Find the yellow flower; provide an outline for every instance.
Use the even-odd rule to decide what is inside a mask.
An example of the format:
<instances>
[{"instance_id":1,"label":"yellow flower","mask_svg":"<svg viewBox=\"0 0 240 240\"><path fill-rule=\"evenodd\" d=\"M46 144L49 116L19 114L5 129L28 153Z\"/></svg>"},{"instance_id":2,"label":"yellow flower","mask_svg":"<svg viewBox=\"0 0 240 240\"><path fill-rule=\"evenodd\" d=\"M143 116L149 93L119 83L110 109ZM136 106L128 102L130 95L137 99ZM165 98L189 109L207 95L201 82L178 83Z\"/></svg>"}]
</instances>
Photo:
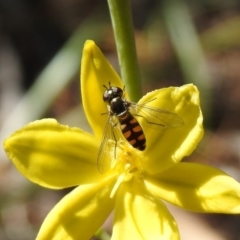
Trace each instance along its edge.
<instances>
[{"instance_id":1,"label":"yellow flower","mask_svg":"<svg viewBox=\"0 0 240 240\"><path fill-rule=\"evenodd\" d=\"M55 119L46 119L34 122L29 124L9 137L4 144L7 154L22 174L32 181L44 187L59 189L79 185L71 193L67 195L54 207L45 220L36 239L89 239L103 223L110 213L114 210L114 217L112 239L119 240L145 239L149 240L164 239L179 239L177 224L163 203L159 198L185 209L200 212L240 213L240 185L228 175L212 167L194 163L180 162L184 156L191 154L203 136L202 117L199 101L199 94L197 88L191 84L180 87L173 87L157 90L149 93L141 99L139 103L149 102L148 105L175 113L183 119L184 125L178 128L151 128L144 125L144 118L139 118L139 122L144 128L146 139L146 149L142 151L136 150L127 141L123 140L118 144L116 158L108 159L112 154L106 155L106 161L112 161L112 167L102 175L98 170L97 165L98 152L107 118L107 106L102 100L103 94L105 90L102 85L107 85L110 81L112 86L123 88L123 84L116 73L93 42L88 40L84 47L82 62L81 85L83 105L94 134L87 133L79 129L61 125ZM114 146L110 151L115 151Z\"/></svg>"}]
</instances>

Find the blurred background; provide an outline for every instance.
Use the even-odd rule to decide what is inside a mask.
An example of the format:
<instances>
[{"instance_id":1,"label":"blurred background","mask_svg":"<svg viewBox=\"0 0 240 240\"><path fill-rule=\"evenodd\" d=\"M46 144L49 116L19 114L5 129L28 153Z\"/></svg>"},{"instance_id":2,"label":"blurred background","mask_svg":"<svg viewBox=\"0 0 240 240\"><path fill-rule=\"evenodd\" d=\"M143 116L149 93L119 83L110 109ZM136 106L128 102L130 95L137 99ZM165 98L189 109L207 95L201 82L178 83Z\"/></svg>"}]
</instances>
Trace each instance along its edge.
<instances>
[{"instance_id":1,"label":"blurred background","mask_svg":"<svg viewBox=\"0 0 240 240\"><path fill-rule=\"evenodd\" d=\"M240 1L236 0L173 0L169 1L155 0L131 0L138 57L141 70L143 93L159 88L192 83L196 84L200 90L202 107L204 114L205 135L194 154L183 160L209 164L223 170L240 182L240 19ZM82 48L86 39L93 39L114 67L119 72L114 38L106 1L90 0L17 0L0 0L0 142L14 131L31 121L47 117L56 118L60 123L78 127L91 132L82 109L79 82L79 70ZM15 168L7 158L1 146L0 151L0 240L34 240L45 217L50 210L70 189L59 191L45 189L26 180ZM240 240L240 215L208 214L199 214L187 212L172 206L168 206L179 225L182 240ZM111 231L111 218L104 226Z\"/></svg>"}]
</instances>

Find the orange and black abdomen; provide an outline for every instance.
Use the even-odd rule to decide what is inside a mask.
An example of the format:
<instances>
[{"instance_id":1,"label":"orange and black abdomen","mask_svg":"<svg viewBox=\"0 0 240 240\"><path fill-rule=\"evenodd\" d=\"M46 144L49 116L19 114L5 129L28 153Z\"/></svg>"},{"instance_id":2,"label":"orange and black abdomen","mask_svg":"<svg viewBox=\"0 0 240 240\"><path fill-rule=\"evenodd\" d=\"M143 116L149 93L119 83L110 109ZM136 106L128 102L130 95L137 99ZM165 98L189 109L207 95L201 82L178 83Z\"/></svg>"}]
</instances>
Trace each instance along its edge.
<instances>
[{"instance_id":1,"label":"orange and black abdomen","mask_svg":"<svg viewBox=\"0 0 240 240\"><path fill-rule=\"evenodd\" d=\"M124 136L129 143L135 148L142 151L145 149L146 145L146 141L144 133L141 126L140 125L136 119L128 112L127 112L121 116L118 116L121 125L121 129Z\"/></svg>"}]
</instances>

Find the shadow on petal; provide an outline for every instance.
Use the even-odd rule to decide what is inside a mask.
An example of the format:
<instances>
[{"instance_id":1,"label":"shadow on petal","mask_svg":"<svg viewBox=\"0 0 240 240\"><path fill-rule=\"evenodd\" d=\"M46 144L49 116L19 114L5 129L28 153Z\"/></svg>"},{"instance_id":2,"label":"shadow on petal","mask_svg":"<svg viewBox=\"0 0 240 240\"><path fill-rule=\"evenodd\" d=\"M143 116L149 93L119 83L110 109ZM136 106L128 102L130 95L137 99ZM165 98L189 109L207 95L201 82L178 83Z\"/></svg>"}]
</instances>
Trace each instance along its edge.
<instances>
[{"instance_id":1,"label":"shadow on petal","mask_svg":"<svg viewBox=\"0 0 240 240\"><path fill-rule=\"evenodd\" d=\"M150 240L161 239L172 239L176 240L179 239L179 235L177 225L175 221L163 203L156 198L145 189L142 182L138 182L133 180L133 181L124 183L120 186L116 201L114 215L114 226L113 231L112 240L129 239L146 239Z\"/></svg>"},{"instance_id":2,"label":"shadow on petal","mask_svg":"<svg viewBox=\"0 0 240 240\"><path fill-rule=\"evenodd\" d=\"M165 200L173 204L188 210L199 212L229 213L240 213L240 184L225 173L215 168L206 165L193 163L180 163L159 174L150 176L146 176L145 181L146 186L152 193Z\"/></svg>"}]
</instances>

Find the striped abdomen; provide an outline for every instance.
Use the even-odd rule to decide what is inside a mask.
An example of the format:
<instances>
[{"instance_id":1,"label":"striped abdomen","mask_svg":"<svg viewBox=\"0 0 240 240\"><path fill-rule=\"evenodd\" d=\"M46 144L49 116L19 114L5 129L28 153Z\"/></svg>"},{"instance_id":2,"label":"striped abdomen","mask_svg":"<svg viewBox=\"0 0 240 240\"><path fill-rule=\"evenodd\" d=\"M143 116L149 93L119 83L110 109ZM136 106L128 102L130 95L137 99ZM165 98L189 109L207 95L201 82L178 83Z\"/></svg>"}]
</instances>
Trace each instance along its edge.
<instances>
[{"instance_id":1,"label":"striped abdomen","mask_svg":"<svg viewBox=\"0 0 240 240\"><path fill-rule=\"evenodd\" d=\"M146 141L144 133L141 126L140 125L136 119L128 112L127 112L122 115L123 116L118 116L121 125L121 129L124 136L129 143L135 148L142 151L145 149L146 145Z\"/></svg>"}]
</instances>

